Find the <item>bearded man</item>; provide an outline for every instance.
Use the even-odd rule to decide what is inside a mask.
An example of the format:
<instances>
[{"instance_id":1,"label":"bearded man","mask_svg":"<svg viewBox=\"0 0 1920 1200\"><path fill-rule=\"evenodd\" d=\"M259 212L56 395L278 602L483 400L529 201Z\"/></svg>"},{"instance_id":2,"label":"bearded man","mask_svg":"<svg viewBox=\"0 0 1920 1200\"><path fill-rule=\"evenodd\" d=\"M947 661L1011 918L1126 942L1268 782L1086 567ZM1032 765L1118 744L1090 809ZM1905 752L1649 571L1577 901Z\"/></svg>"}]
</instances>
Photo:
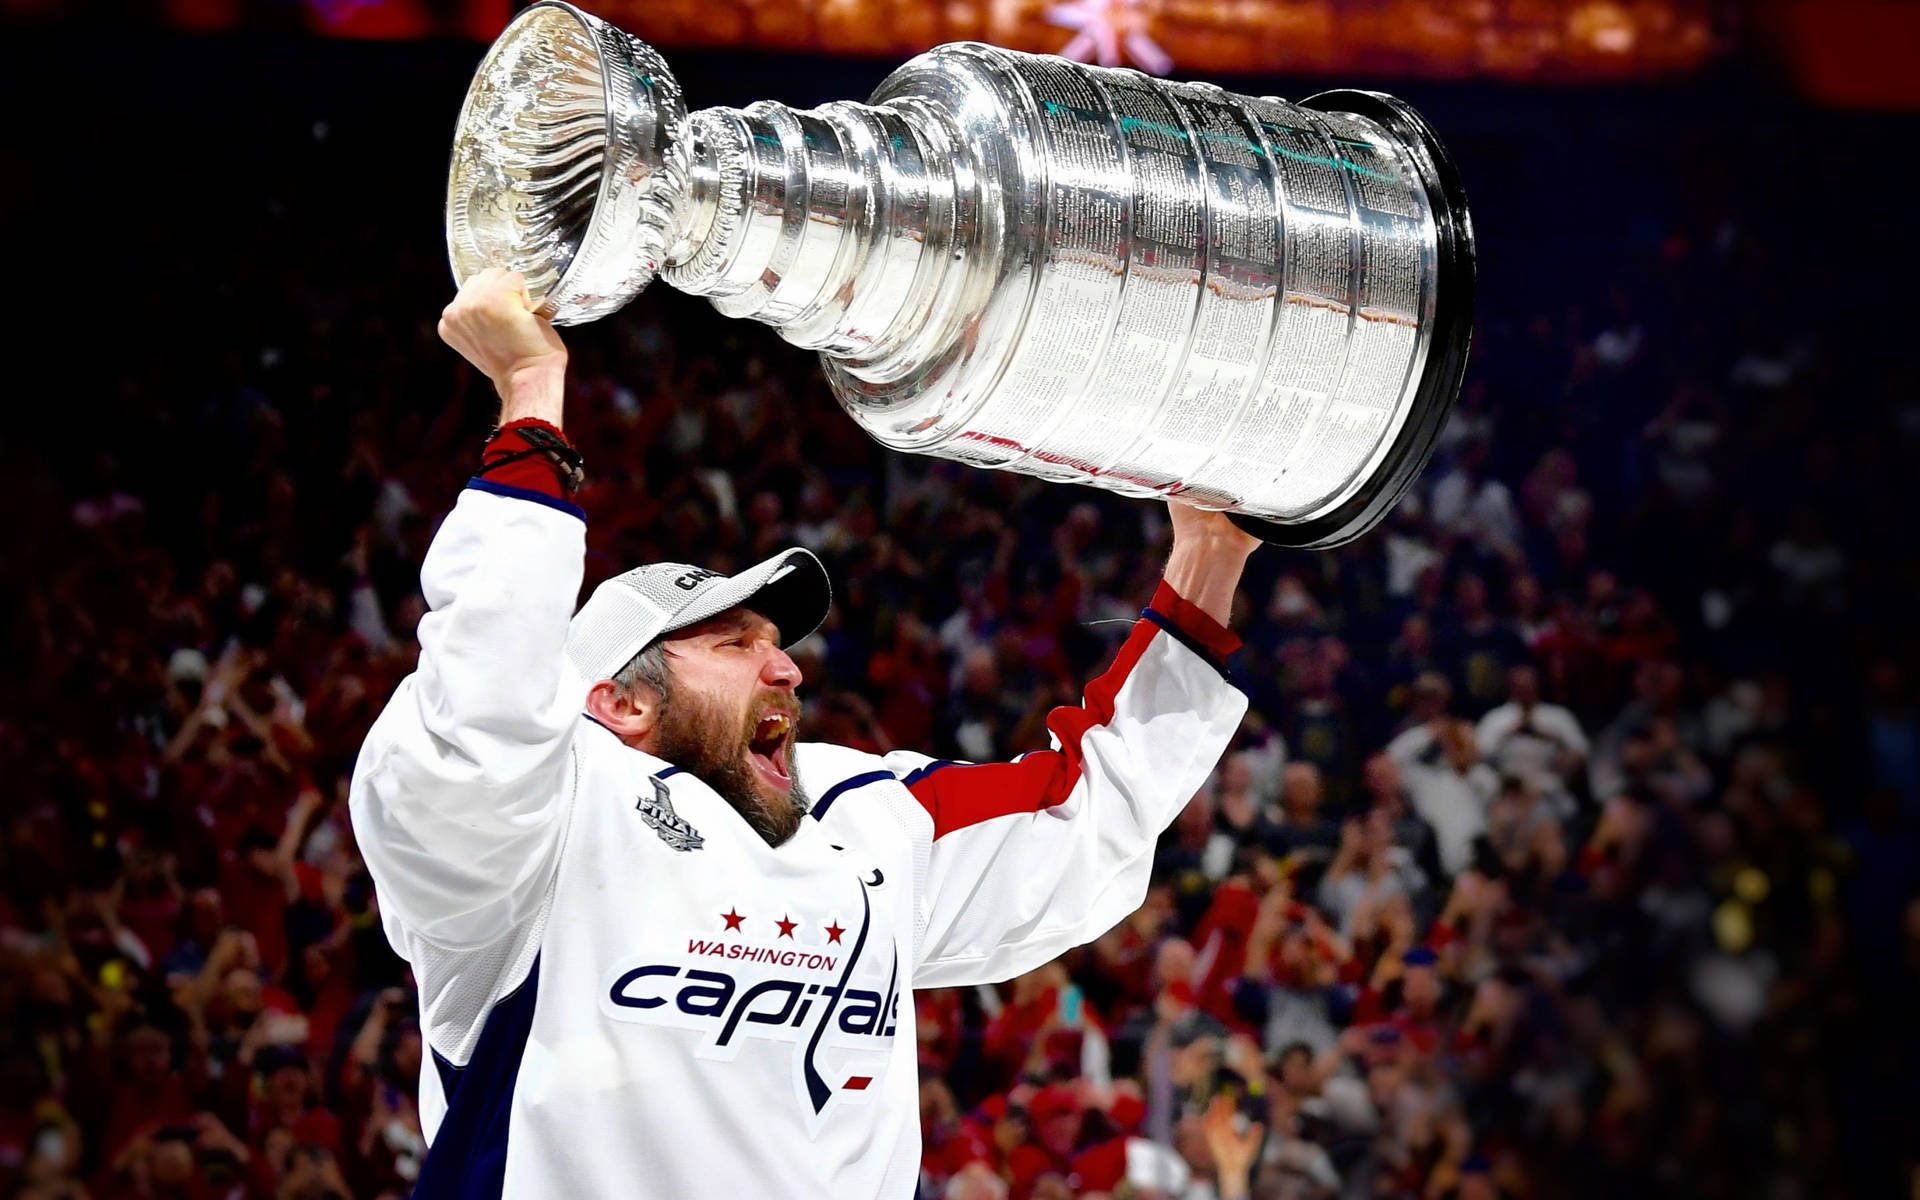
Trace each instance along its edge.
<instances>
[{"instance_id":1,"label":"bearded man","mask_svg":"<svg viewBox=\"0 0 1920 1200\"><path fill-rule=\"evenodd\" d=\"M795 741L801 674L785 650L820 624L831 601L826 571L809 551L793 548L732 577L684 564L645 565L602 584L575 614L584 561L584 513L570 502L582 461L563 431L564 344L529 307L522 278L495 270L473 277L442 316L440 335L493 381L504 406L477 475L440 528L424 566L420 662L373 726L356 766L350 809L391 943L414 967L431 1066L423 1068L419 1109L431 1146L413 1195L659 1198L818 1195L902 1198L913 1195L920 1158L912 987L994 983L1028 971L1107 930L1142 902L1157 837L1209 775L1246 708L1223 665L1239 644L1224 624L1252 540L1220 515L1173 507L1174 545L1159 589L1110 667L1048 721L1053 745L1006 763L971 765Z\"/></svg>"}]
</instances>

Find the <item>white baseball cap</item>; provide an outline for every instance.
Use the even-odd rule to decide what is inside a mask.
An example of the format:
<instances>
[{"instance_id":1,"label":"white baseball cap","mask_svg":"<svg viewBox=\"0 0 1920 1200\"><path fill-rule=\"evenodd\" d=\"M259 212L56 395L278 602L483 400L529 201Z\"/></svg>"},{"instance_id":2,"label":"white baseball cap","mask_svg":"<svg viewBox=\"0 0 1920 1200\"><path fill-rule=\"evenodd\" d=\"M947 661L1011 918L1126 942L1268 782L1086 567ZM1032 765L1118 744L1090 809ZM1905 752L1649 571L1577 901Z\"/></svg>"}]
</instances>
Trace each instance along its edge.
<instances>
[{"instance_id":1,"label":"white baseball cap","mask_svg":"<svg viewBox=\"0 0 1920 1200\"><path fill-rule=\"evenodd\" d=\"M783 649L806 637L822 624L831 602L831 586L823 565L812 552L796 546L733 576L682 563L650 563L602 582L570 621L566 647L570 660L589 682L612 678L646 646L663 635L700 622L740 605L762 614L776 625Z\"/></svg>"}]
</instances>

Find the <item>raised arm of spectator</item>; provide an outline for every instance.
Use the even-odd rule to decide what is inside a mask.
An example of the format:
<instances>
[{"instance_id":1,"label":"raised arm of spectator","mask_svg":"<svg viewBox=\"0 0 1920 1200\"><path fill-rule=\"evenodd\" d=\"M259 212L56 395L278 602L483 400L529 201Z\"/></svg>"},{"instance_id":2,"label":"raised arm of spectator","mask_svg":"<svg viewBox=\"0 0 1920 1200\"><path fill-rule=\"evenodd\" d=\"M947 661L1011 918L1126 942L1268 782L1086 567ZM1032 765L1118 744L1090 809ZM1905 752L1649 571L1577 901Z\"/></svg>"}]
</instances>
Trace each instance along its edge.
<instances>
[{"instance_id":1,"label":"raised arm of spectator","mask_svg":"<svg viewBox=\"0 0 1920 1200\"><path fill-rule=\"evenodd\" d=\"M1349 1059L1360 1056L1365 1050L1368 1033L1364 1027L1350 1026L1342 1030L1335 1043L1321 1052L1313 1062L1312 1071L1317 1087L1338 1074Z\"/></svg>"},{"instance_id":2,"label":"raised arm of spectator","mask_svg":"<svg viewBox=\"0 0 1920 1200\"><path fill-rule=\"evenodd\" d=\"M288 814L285 827L275 849L274 858L275 869L281 882L286 903L291 904L300 899L301 889L296 869L300 848L304 844L315 813L320 808L321 796L316 788L309 786L302 788Z\"/></svg>"},{"instance_id":3,"label":"raised arm of spectator","mask_svg":"<svg viewBox=\"0 0 1920 1200\"><path fill-rule=\"evenodd\" d=\"M213 666L204 684L199 701L163 750L163 761L169 764L177 763L191 751L205 728L222 726L229 718L227 707L229 696L238 683L236 672L238 667L237 648L229 648Z\"/></svg>"},{"instance_id":4,"label":"raised arm of spectator","mask_svg":"<svg viewBox=\"0 0 1920 1200\"><path fill-rule=\"evenodd\" d=\"M1216 1095L1205 1112L1202 1123L1204 1138L1213 1161L1217 1194L1221 1200L1248 1200L1252 1193L1252 1171L1264 1137L1264 1124L1256 1121L1241 1128L1234 1105L1225 1095Z\"/></svg>"},{"instance_id":5,"label":"raised arm of spectator","mask_svg":"<svg viewBox=\"0 0 1920 1200\"><path fill-rule=\"evenodd\" d=\"M1384 751L1395 764L1403 769L1420 764L1423 756L1430 750L1436 739L1436 734L1432 723L1422 723L1403 730L1390 741Z\"/></svg>"},{"instance_id":6,"label":"raised arm of spectator","mask_svg":"<svg viewBox=\"0 0 1920 1200\"><path fill-rule=\"evenodd\" d=\"M373 726L356 765L349 804L359 844L376 882L390 934L397 926L440 946L463 947L492 942L532 914L548 886L564 822L571 739L589 686L567 663L563 646L584 569L584 516L565 496L560 474L534 446L534 439L559 438L566 352L550 325L532 314L520 276L490 269L468 282L442 316L440 335L492 381L502 398L502 432L489 450L490 470L470 482L434 539L422 572L422 591L431 610L419 623L420 660ZM542 432L523 436L519 421L536 421ZM531 452L503 463L508 444Z\"/></svg>"},{"instance_id":7,"label":"raised arm of spectator","mask_svg":"<svg viewBox=\"0 0 1920 1200\"><path fill-rule=\"evenodd\" d=\"M1219 515L1174 506L1175 543L1160 588L1107 671L1086 687L1082 705L1056 708L1046 721L1053 746L1004 764L952 764L902 752L886 758L931 820L929 857L921 897L922 935L916 986L940 986L1006 980L1098 936L1140 905L1147 888L1155 841L1213 769L1246 710L1246 698L1225 676L1225 660L1240 644L1225 626L1242 567L1257 542Z\"/></svg>"},{"instance_id":8,"label":"raised arm of spectator","mask_svg":"<svg viewBox=\"0 0 1920 1200\"><path fill-rule=\"evenodd\" d=\"M1270 983L1273 978L1272 959L1274 947L1285 930L1293 903L1289 888L1283 885L1271 888L1261 899L1245 945L1242 977L1255 983Z\"/></svg>"}]
</instances>

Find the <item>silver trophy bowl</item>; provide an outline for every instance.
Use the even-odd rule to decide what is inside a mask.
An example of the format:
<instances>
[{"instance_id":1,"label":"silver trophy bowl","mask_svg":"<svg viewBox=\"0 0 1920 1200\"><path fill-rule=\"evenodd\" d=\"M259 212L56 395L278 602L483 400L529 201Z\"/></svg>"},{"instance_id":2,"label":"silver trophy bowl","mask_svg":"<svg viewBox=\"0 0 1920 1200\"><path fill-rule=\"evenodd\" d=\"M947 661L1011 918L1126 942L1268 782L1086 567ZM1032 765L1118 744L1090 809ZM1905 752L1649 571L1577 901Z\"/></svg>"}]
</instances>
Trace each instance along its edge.
<instances>
[{"instance_id":1,"label":"silver trophy bowl","mask_svg":"<svg viewBox=\"0 0 1920 1200\"><path fill-rule=\"evenodd\" d=\"M1405 103L1375 91L1330 91L1293 103L967 42L940 46L893 71L866 104L839 101L806 111L771 102L686 113L678 85L652 48L570 4L545 0L516 17L483 59L461 113L449 177L446 234L457 280L496 265L524 272L545 316L566 325L615 312L656 277L818 352L837 398L863 429L890 448L1220 510L1271 543L1310 549L1341 544L1377 525L1423 468L1460 385L1469 343L1475 244L1459 173L1430 127Z\"/></svg>"}]
</instances>

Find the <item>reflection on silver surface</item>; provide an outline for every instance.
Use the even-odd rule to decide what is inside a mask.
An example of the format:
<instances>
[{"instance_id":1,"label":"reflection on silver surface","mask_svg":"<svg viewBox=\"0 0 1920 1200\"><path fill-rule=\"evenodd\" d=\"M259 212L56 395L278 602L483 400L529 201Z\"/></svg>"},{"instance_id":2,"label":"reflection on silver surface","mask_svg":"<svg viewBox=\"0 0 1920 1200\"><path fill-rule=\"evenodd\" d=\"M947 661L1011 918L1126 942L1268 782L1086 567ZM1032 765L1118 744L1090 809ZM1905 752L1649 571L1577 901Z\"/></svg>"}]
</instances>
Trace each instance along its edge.
<instances>
[{"instance_id":1,"label":"reflection on silver surface","mask_svg":"<svg viewBox=\"0 0 1920 1200\"><path fill-rule=\"evenodd\" d=\"M448 234L457 277L494 263L526 270L557 322L588 321L621 305L658 271L672 284L819 352L838 397L867 432L892 448L1226 510L1299 532L1298 544L1333 544L1369 528L1418 470L1458 383L1472 281L1471 230L1445 151L1404 104L1370 93L1331 93L1300 105L968 43L941 46L895 70L866 104L840 102L805 111L770 102L684 114L671 75L647 46L566 5L548 1L524 12L489 52L466 102L450 180Z\"/></svg>"},{"instance_id":2,"label":"reflection on silver surface","mask_svg":"<svg viewBox=\"0 0 1920 1200\"><path fill-rule=\"evenodd\" d=\"M654 279L679 203L685 155L674 142L686 117L676 81L651 47L567 5L539 5L522 14L494 44L479 67L462 108L449 171L446 228L454 274L462 281L490 265L520 271L555 323L578 323L616 311Z\"/></svg>"}]
</instances>

